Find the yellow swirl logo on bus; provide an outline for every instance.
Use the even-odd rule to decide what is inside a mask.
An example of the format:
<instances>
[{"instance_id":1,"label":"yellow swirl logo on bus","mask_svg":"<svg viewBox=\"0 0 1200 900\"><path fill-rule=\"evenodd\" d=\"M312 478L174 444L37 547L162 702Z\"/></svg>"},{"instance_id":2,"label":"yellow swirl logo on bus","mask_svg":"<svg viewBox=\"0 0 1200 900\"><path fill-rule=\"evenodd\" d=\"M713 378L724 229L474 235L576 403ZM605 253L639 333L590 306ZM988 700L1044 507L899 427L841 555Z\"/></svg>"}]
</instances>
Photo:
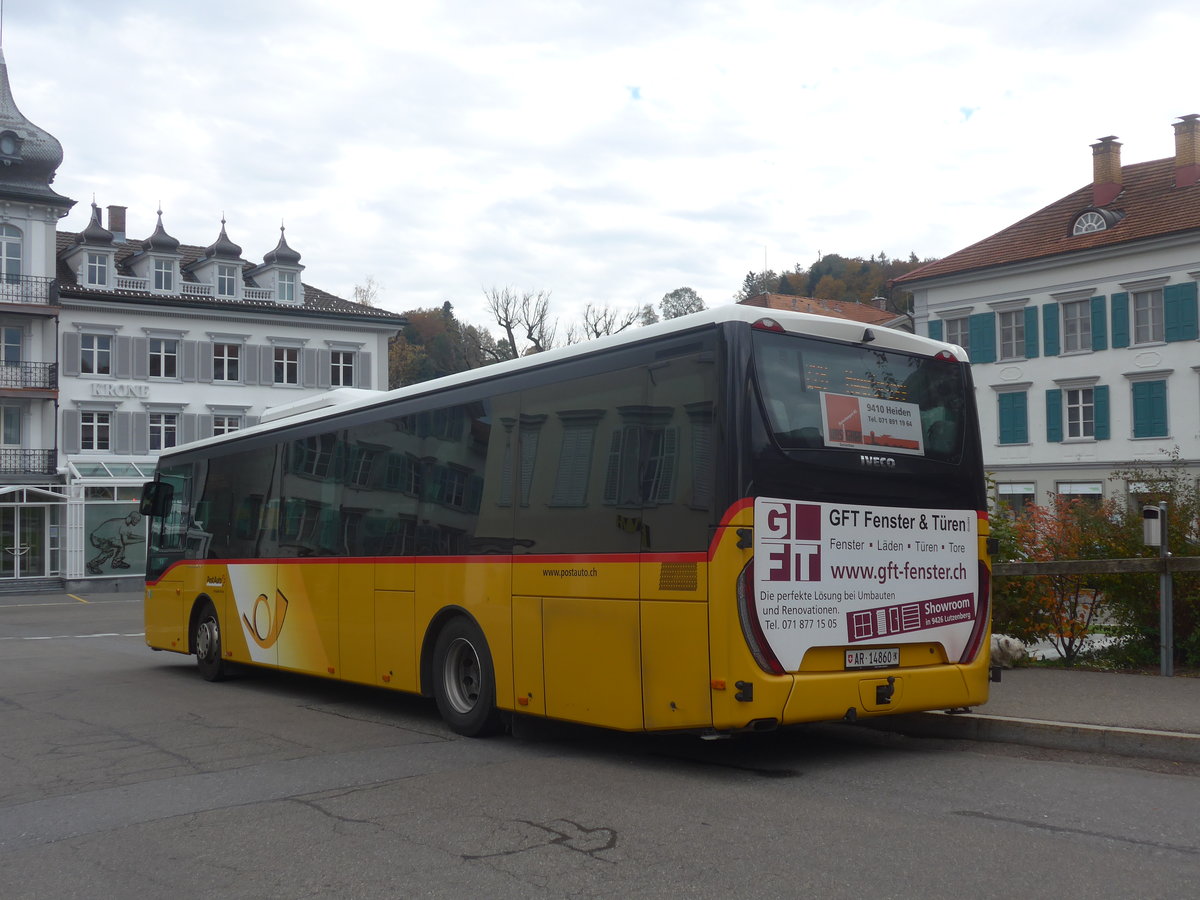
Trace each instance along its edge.
<instances>
[{"instance_id":1,"label":"yellow swirl logo on bus","mask_svg":"<svg viewBox=\"0 0 1200 900\"><path fill-rule=\"evenodd\" d=\"M252 618L243 613L242 618L248 632L257 645L264 649L272 647L278 639L282 629L288 606L288 599L276 589L273 607L266 594L260 593L253 603Z\"/></svg>"}]
</instances>

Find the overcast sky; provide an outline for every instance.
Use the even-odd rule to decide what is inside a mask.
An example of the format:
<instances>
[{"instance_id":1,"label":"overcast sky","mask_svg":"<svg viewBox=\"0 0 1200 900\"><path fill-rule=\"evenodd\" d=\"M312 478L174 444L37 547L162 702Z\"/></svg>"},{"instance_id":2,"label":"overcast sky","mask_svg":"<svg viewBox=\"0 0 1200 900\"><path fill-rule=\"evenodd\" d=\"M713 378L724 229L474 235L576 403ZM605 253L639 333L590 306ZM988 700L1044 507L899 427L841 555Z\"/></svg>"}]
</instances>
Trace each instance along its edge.
<instances>
[{"instance_id":1,"label":"overcast sky","mask_svg":"<svg viewBox=\"0 0 1200 900\"><path fill-rule=\"evenodd\" d=\"M281 221L306 267L304 281L346 297L371 275L381 285L380 304L396 311L450 302L468 322L487 325L482 291L493 286L549 291L564 324L590 301L628 309L689 285L711 306L728 303L749 270L808 267L822 254L939 257L976 241L1091 181L1091 142L1117 134L1125 163L1172 156L1174 120L1200 109L1194 46L1200 19L1195 0L985 0L862 2L623 0L391 0L204 0L7 0L2 43L16 102L26 116L62 141L65 156L54 187L78 202L61 227L84 228L92 203L127 205L130 237L148 237L160 202L167 231L185 243L209 245L226 216L229 235L255 263L275 245Z\"/></svg>"}]
</instances>

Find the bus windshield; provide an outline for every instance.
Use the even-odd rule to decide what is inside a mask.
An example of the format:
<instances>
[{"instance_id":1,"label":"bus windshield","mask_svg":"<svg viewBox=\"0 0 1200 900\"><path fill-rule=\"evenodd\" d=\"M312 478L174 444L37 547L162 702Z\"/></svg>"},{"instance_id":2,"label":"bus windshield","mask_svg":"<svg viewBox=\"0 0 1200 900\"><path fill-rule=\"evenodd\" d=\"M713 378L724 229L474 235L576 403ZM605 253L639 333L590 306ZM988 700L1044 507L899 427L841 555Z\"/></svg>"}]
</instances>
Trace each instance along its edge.
<instances>
[{"instance_id":1,"label":"bus windshield","mask_svg":"<svg viewBox=\"0 0 1200 900\"><path fill-rule=\"evenodd\" d=\"M962 366L934 357L925 357L863 345L852 345L797 335L755 331L754 347L757 381L770 430L779 446L785 449L833 447L910 454L951 463L960 462L966 432L967 390Z\"/></svg>"}]
</instances>

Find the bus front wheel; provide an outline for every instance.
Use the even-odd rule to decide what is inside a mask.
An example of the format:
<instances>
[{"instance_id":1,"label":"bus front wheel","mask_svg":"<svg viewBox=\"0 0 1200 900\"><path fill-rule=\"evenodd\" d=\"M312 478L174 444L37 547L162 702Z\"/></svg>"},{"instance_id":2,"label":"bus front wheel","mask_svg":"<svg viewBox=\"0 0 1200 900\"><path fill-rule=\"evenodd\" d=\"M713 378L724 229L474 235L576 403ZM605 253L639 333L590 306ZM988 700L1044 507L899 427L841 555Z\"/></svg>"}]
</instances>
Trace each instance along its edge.
<instances>
[{"instance_id":1,"label":"bus front wheel","mask_svg":"<svg viewBox=\"0 0 1200 900\"><path fill-rule=\"evenodd\" d=\"M495 682L492 658L484 636L475 623L462 616L449 621L441 630L434 647L433 674L433 692L440 714L454 732L467 736L477 737L495 734L501 729L501 719L495 704Z\"/></svg>"},{"instance_id":2,"label":"bus front wheel","mask_svg":"<svg viewBox=\"0 0 1200 900\"><path fill-rule=\"evenodd\" d=\"M222 651L220 625L216 610L212 602L206 600L201 606L194 620L192 639L192 644L200 673L205 680L212 682L224 680L226 672Z\"/></svg>"}]
</instances>

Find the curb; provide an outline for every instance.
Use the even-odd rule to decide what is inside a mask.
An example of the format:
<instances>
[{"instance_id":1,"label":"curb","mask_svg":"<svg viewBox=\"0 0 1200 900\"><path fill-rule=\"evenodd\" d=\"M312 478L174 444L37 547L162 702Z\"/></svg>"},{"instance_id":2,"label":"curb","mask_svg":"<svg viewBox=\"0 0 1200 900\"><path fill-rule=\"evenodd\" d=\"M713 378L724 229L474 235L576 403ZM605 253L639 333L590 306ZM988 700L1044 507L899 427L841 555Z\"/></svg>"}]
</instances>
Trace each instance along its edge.
<instances>
[{"instance_id":1,"label":"curb","mask_svg":"<svg viewBox=\"0 0 1200 900\"><path fill-rule=\"evenodd\" d=\"M950 713L938 711L859 720L857 724L875 729L898 732L909 736L1010 743L1053 749L1157 759L1178 762L1200 763L1200 735L1190 733L1050 721L969 713Z\"/></svg>"}]
</instances>

